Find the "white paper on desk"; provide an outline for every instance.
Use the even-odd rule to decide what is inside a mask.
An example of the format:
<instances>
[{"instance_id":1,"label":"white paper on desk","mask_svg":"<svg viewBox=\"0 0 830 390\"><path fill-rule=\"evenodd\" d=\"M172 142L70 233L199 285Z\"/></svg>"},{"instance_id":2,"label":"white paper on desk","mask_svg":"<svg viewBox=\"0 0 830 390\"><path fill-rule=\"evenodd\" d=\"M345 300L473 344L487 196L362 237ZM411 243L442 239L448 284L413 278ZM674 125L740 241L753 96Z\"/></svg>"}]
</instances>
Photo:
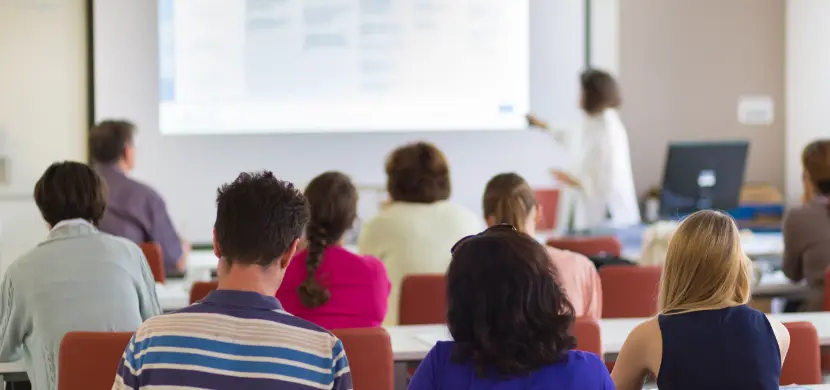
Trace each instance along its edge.
<instances>
[{"instance_id":1,"label":"white paper on desk","mask_svg":"<svg viewBox=\"0 0 830 390\"><path fill-rule=\"evenodd\" d=\"M440 341L452 341L451 337L443 332L437 332L435 333L428 333L417 335L416 338L420 341L431 347L435 345Z\"/></svg>"}]
</instances>

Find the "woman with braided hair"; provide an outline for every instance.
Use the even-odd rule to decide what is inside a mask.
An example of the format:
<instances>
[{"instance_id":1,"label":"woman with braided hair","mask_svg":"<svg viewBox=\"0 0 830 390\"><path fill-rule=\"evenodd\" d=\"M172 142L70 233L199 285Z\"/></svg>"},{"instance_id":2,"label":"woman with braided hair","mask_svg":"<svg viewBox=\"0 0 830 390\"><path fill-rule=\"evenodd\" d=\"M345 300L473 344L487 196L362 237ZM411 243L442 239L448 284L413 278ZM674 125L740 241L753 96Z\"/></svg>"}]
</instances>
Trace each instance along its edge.
<instances>
[{"instance_id":1,"label":"woman with braided hair","mask_svg":"<svg viewBox=\"0 0 830 390\"><path fill-rule=\"evenodd\" d=\"M310 221L306 229L307 248L295 255L285 274L284 280L276 295L287 312L328 329L367 327L380 326L386 314L391 285L385 267L377 258L352 253L342 246L342 238L357 217L357 191L348 176L338 172L325 172L311 181L304 192L310 206Z\"/></svg>"}]
</instances>

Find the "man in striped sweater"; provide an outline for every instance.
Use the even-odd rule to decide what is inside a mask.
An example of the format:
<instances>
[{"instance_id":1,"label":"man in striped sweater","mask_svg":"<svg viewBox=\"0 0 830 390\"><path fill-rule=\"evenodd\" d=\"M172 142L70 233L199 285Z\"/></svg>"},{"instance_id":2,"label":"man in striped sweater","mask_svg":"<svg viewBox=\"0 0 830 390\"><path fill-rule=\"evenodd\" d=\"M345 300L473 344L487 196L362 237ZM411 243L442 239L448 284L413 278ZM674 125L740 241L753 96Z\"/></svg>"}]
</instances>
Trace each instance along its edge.
<instances>
[{"instance_id":1,"label":"man in striped sweater","mask_svg":"<svg viewBox=\"0 0 830 390\"><path fill-rule=\"evenodd\" d=\"M175 313L155 317L147 321L136 331L123 356L113 386L113 390L163 388L211 389L292 389L301 390L320 389L351 390L352 382L347 359L341 341L324 329L286 313L274 297L309 217L308 205L302 194L290 183L276 179L271 172L243 173L233 182L218 188L217 213L214 231L214 249L219 260L219 287L202 301Z\"/></svg>"}]
</instances>

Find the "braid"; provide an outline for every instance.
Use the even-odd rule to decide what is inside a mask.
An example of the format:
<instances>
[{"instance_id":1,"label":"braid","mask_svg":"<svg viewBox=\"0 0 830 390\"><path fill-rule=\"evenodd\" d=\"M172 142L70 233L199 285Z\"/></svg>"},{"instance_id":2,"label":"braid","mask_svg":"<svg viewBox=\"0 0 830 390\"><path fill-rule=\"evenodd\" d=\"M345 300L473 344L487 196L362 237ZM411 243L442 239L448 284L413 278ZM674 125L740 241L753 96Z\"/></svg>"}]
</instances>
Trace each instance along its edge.
<instances>
[{"instance_id":1,"label":"braid","mask_svg":"<svg viewBox=\"0 0 830 390\"><path fill-rule=\"evenodd\" d=\"M324 228L313 224L313 222L307 228L308 252L306 262L307 272L307 276L298 289L298 294L303 305L310 308L315 308L324 304L329 301L331 295L329 290L319 284L316 278L316 272L323 260L323 254L330 243L326 238L326 232Z\"/></svg>"}]
</instances>

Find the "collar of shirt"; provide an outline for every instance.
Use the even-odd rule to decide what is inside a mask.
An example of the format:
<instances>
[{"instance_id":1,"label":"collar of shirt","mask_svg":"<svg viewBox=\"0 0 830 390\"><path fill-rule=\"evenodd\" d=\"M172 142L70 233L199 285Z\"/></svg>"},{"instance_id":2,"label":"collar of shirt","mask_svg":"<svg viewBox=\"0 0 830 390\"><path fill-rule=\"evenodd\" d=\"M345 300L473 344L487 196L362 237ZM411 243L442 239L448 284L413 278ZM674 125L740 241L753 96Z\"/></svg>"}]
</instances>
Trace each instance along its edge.
<instances>
[{"instance_id":1,"label":"collar of shirt","mask_svg":"<svg viewBox=\"0 0 830 390\"><path fill-rule=\"evenodd\" d=\"M201 303L205 303L226 306L235 306L271 310L283 310L282 306L277 298L273 296L266 296L255 292L234 290L215 290L202 300Z\"/></svg>"},{"instance_id":2,"label":"collar of shirt","mask_svg":"<svg viewBox=\"0 0 830 390\"><path fill-rule=\"evenodd\" d=\"M107 164L98 163L94 163L93 167L96 171L105 175L112 174L126 176L126 173L119 167L117 163Z\"/></svg>"},{"instance_id":3,"label":"collar of shirt","mask_svg":"<svg viewBox=\"0 0 830 390\"><path fill-rule=\"evenodd\" d=\"M54 225L50 231L50 232L65 226L86 226L90 227L95 228L95 226L87 220L79 218L71 219L61 221Z\"/></svg>"}]
</instances>

